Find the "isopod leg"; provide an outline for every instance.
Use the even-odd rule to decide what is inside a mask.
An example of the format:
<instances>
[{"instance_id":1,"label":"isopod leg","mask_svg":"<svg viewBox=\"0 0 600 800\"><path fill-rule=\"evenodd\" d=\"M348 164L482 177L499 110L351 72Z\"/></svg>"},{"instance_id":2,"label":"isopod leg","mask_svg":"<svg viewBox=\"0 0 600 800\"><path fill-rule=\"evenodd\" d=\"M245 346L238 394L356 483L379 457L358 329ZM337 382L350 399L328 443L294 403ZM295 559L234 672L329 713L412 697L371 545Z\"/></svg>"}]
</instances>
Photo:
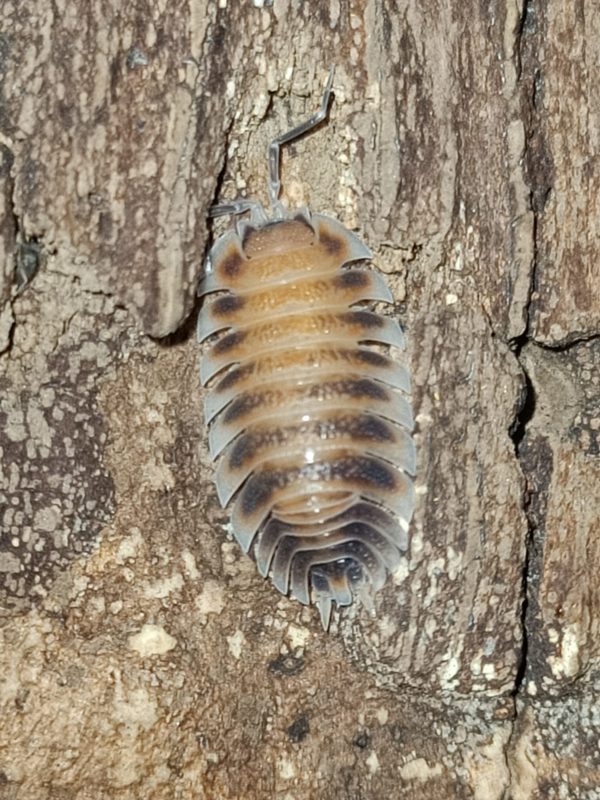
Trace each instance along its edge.
<instances>
[{"instance_id":1,"label":"isopod leg","mask_svg":"<svg viewBox=\"0 0 600 800\"><path fill-rule=\"evenodd\" d=\"M260 202L254 200L240 199L225 203L219 204L211 206L208 211L208 216L212 218L228 215L235 216L243 214L250 211L252 224L264 224L267 219L266 214Z\"/></svg>"},{"instance_id":2,"label":"isopod leg","mask_svg":"<svg viewBox=\"0 0 600 800\"><path fill-rule=\"evenodd\" d=\"M280 210L278 199L281 187L280 170L280 147L300 137L318 125L327 117L332 88L335 67L331 66L320 109L306 121L277 137L269 144L268 151L269 179L269 193L271 205L275 217L279 216L276 211Z\"/></svg>"}]
</instances>

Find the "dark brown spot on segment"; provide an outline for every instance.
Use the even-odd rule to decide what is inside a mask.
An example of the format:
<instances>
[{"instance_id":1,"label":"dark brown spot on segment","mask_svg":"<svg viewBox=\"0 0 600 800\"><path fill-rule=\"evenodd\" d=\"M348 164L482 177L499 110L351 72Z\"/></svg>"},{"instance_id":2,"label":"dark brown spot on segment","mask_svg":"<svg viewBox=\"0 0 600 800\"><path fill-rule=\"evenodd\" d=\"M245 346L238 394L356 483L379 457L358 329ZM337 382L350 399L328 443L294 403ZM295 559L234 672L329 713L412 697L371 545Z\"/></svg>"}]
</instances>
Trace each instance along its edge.
<instances>
[{"instance_id":1,"label":"dark brown spot on segment","mask_svg":"<svg viewBox=\"0 0 600 800\"><path fill-rule=\"evenodd\" d=\"M384 319L377 314L369 311L357 310L345 312L339 316L342 320L351 324L357 324L365 328L381 328L384 324Z\"/></svg>"},{"instance_id":2,"label":"dark brown spot on segment","mask_svg":"<svg viewBox=\"0 0 600 800\"><path fill-rule=\"evenodd\" d=\"M345 248L345 243L342 237L337 236L327 231L325 226L321 225L319 232L319 239L320 243L326 251L329 254L333 256L341 254Z\"/></svg>"},{"instance_id":3,"label":"dark brown spot on segment","mask_svg":"<svg viewBox=\"0 0 600 800\"><path fill-rule=\"evenodd\" d=\"M246 333L241 331L236 331L224 336L215 343L212 351L214 355L222 355L227 353L242 343L246 337Z\"/></svg>"},{"instance_id":4,"label":"dark brown spot on segment","mask_svg":"<svg viewBox=\"0 0 600 800\"><path fill-rule=\"evenodd\" d=\"M358 360L365 364L372 366L380 367L384 368L392 365L391 359L375 351L360 348L351 352L353 352Z\"/></svg>"},{"instance_id":5,"label":"dark brown spot on segment","mask_svg":"<svg viewBox=\"0 0 600 800\"><path fill-rule=\"evenodd\" d=\"M351 397L356 399L365 398L384 401L389 399L389 394L383 386L376 382L367 378L359 378L355 379L348 379L337 381L328 381L317 383L310 387L308 395L311 398L344 397L342 396Z\"/></svg>"},{"instance_id":6,"label":"dark brown spot on segment","mask_svg":"<svg viewBox=\"0 0 600 800\"><path fill-rule=\"evenodd\" d=\"M240 468L248 460L252 459L260 450L271 449L278 453L278 448L284 446L291 436L299 434L306 434L320 430L318 422L297 424L280 427L276 422L253 432L247 432L237 438L231 449L228 460L230 469ZM257 398L252 398L252 404L246 403L246 408L242 407L236 415L241 416L254 408L262 404L264 395Z\"/></svg>"},{"instance_id":7,"label":"dark brown spot on segment","mask_svg":"<svg viewBox=\"0 0 600 800\"><path fill-rule=\"evenodd\" d=\"M228 456L228 465L231 470L236 470L242 467L248 461L252 459L256 452L256 443L253 436L248 434L242 434L234 442Z\"/></svg>"},{"instance_id":8,"label":"dark brown spot on segment","mask_svg":"<svg viewBox=\"0 0 600 800\"><path fill-rule=\"evenodd\" d=\"M213 392L218 393L229 390L246 377L253 372L254 362L250 362L252 363L236 367L227 372L215 387Z\"/></svg>"},{"instance_id":9,"label":"dark brown spot on segment","mask_svg":"<svg viewBox=\"0 0 600 800\"><path fill-rule=\"evenodd\" d=\"M222 272L225 277L230 278L235 278L241 270L244 263L244 259L237 249L234 249L229 252L217 266Z\"/></svg>"},{"instance_id":10,"label":"dark brown spot on segment","mask_svg":"<svg viewBox=\"0 0 600 800\"><path fill-rule=\"evenodd\" d=\"M245 304L245 300L238 296L232 294L230 295L225 295L215 300L212 309L213 314L218 317L229 315L241 309Z\"/></svg>"},{"instance_id":11,"label":"dark brown spot on segment","mask_svg":"<svg viewBox=\"0 0 600 800\"><path fill-rule=\"evenodd\" d=\"M367 397L374 400L380 400L384 401L389 399L389 394L385 387L374 381L367 378L344 381L347 393L351 396L361 398Z\"/></svg>"},{"instance_id":12,"label":"dark brown spot on segment","mask_svg":"<svg viewBox=\"0 0 600 800\"><path fill-rule=\"evenodd\" d=\"M357 270L346 270L335 277L333 283L336 288L360 288L368 286L371 280L369 273Z\"/></svg>"},{"instance_id":13,"label":"dark brown spot on segment","mask_svg":"<svg viewBox=\"0 0 600 800\"><path fill-rule=\"evenodd\" d=\"M332 462L329 466L333 475L343 480L347 480L356 486L374 487L388 491L393 490L397 485L397 480L393 469L380 460L369 456L349 456Z\"/></svg>"},{"instance_id":14,"label":"dark brown spot on segment","mask_svg":"<svg viewBox=\"0 0 600 800\"><path fill-rule=\"evenodd\" d=\"M321 481L326 482L334 480L346 481L352 486L381 489L387 491L391 491L399 485L394 469L381 460L375 457L358 455L340 456L309 464L304 464L296 470L272 470L270 474L277 484L282 486L287 484L296 476L314 481Z\"/></svg>"},{"instance_id":15,"label":"dark brown spot on segment","mask_svg":"<svg viewBox=\"0 0 600 800\"><path fill-rule=\"evenodd\" d=\"M223 421L228 424L233 422L246 415L265 402L265 393L261 392L244 392L234 399L226 408L223 413Z\"/></svg>"},{"instance_id":16,"label":"dark brown spot on segment","mask_svg":"<svg viewBox=\"0 0 600 800\"><path fill-rule=\"evenodd\" d=\"M240 509L243 516L249 516L267 505L276 488L285 484L285 472L281 470L263 469L265 470L256 471L243 486L241 492L241 500Z\"/></svg>"},{"instance_id":17,"label":"dark brown spot on segment","mask_svg":"<svg viewBox=\"0 0 600 800\"><path fill-rule=\"evenodd\" d=\"M366 414L360 414L347 417L347 429L350 436L360 442L364 440L386 442L393 442L395 438L393 431L390 425L381 418Z\"/></svg>"}]
</instances>

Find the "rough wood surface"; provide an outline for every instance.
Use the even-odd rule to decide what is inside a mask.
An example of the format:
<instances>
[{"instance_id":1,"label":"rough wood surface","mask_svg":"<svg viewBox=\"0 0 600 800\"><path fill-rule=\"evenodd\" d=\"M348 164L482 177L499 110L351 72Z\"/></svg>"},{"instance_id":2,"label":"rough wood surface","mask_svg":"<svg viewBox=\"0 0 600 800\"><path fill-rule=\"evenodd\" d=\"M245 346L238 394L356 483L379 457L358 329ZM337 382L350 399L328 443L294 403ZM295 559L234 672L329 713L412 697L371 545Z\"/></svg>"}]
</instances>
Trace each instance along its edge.
<instances>
[{"instance_id":1,"label":"rough wood surface","mask_svg":"<svg viewBox=\"0 0 600 800\"><path fill-rule=\"evenodd\" d=\"M600 149L600 68L597 57L600 46L600 17L594 3L587 1L570 8L559 3L550 3L541 15L532 6L524 18L523 63L527 72L526 84L529 95L529 144L527 158L533 205L536 215L536 260L530 316L530 332L537 341L553 346L567 344L597 334L600 326L600 245L595 221L600 217L600 173L597 166Z\"/></svg>"},{"instance_id":2,"label":"rough wood surface","mask_svg":"<svg viewBox=\"0 0 600 800\"><path fill-rule=\"evenodd\" d=\"M89 3L2 3L0 168L0 799L101 798L386 798L504 800L600 797L600 760L597 753L600 638L598 461L600 421L597 116L600 12L586 0L572 13L560 3L340 0L323 3L261 2ZM330 62L337 63L330 122L283 153L286 201L334 214L368 242L394 290L397 314L407 330L418 427L418 500L408 556L378 598L375 617L356 607L337 616L330 634L322 633L315 612L277 594L229 538L213 485L200 411L193 305L195 286L209 238L205 211L215 198L265 197L265 147L272 137L314 109Z\"/></svg>"}]
</instances>

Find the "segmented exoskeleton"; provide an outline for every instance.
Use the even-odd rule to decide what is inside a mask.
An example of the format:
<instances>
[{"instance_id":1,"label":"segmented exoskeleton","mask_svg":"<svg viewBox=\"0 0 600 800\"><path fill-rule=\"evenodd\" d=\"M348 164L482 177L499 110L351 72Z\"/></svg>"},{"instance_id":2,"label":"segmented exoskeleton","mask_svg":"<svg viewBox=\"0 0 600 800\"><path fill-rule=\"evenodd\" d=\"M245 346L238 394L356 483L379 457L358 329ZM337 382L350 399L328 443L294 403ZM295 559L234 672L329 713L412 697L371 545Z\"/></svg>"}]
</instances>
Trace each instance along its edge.
<instances>
[{"instance_id":1,"label":"segmented exoskeleton","mask_svg":"<svg viewBox=\"0 0 600 800\"><path fill-rule=\"evenodd\" d=\"M249 213L251 217L220 237L211 250L199 293L206 296L197 327L200 342L209 338L201 364L201 382L208 385L205 410L211 456L216 460L216 487L221 505L230 506L233 533L244 551L252 552L261 575L270 575L277 589L305 603L316 602L324 628L328 629L332 605L348 606L357 594L366 597L383 586L387 572L395 569L408 545L407 531L414 504L415 451L411 435L413 424L408 370L382 350L405 347L399 324L370 310L372 301L391 303L393 298L381 275L357 263L373 257L368 248L335 219L306 210L290 211L280 202L279 147L309 131L327 117L333 78L331 70L320 109L312 118L274 140L269 147L270 214L255 200L242 200L212 208L212 215Z\"/></svg>"}]
</instances>

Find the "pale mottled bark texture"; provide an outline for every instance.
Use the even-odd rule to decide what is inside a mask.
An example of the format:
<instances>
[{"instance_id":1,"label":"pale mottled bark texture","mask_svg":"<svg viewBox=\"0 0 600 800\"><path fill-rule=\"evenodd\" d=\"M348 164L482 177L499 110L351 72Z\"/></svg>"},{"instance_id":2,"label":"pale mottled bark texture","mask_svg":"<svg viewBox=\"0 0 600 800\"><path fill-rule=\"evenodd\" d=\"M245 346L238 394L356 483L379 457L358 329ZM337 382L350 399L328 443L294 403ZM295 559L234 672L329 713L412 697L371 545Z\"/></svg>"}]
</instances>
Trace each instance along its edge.
<instances>
[{"instance_id":1,"label":"pale mottled bark texture","mask_svg":"<svg viewBox=\"0 0 600 800\"><path fill-rule=\"evenodd\" d=\"M428 0L151 2L7 0L0 7L0 304L0 800L173 798L491 800L600 797L599 729L600 599L597 568L600 552L600 311L599 228L600 12L595 3ZM215 198L266 197L266 145L275 134L314 111L330 62L337 65L330 122L283 153L284 195L287 203L333 214L367 241L394 290L397 314L407 331L417 419L418 500L407 558L379 596L374 617L358 606L337 615L329 635L321 631L316 612L280 596L229 538L213 487L200 409L194 295L205 251L226 221L209 230L205 213Z\"/></svg>"}]
</instances>

